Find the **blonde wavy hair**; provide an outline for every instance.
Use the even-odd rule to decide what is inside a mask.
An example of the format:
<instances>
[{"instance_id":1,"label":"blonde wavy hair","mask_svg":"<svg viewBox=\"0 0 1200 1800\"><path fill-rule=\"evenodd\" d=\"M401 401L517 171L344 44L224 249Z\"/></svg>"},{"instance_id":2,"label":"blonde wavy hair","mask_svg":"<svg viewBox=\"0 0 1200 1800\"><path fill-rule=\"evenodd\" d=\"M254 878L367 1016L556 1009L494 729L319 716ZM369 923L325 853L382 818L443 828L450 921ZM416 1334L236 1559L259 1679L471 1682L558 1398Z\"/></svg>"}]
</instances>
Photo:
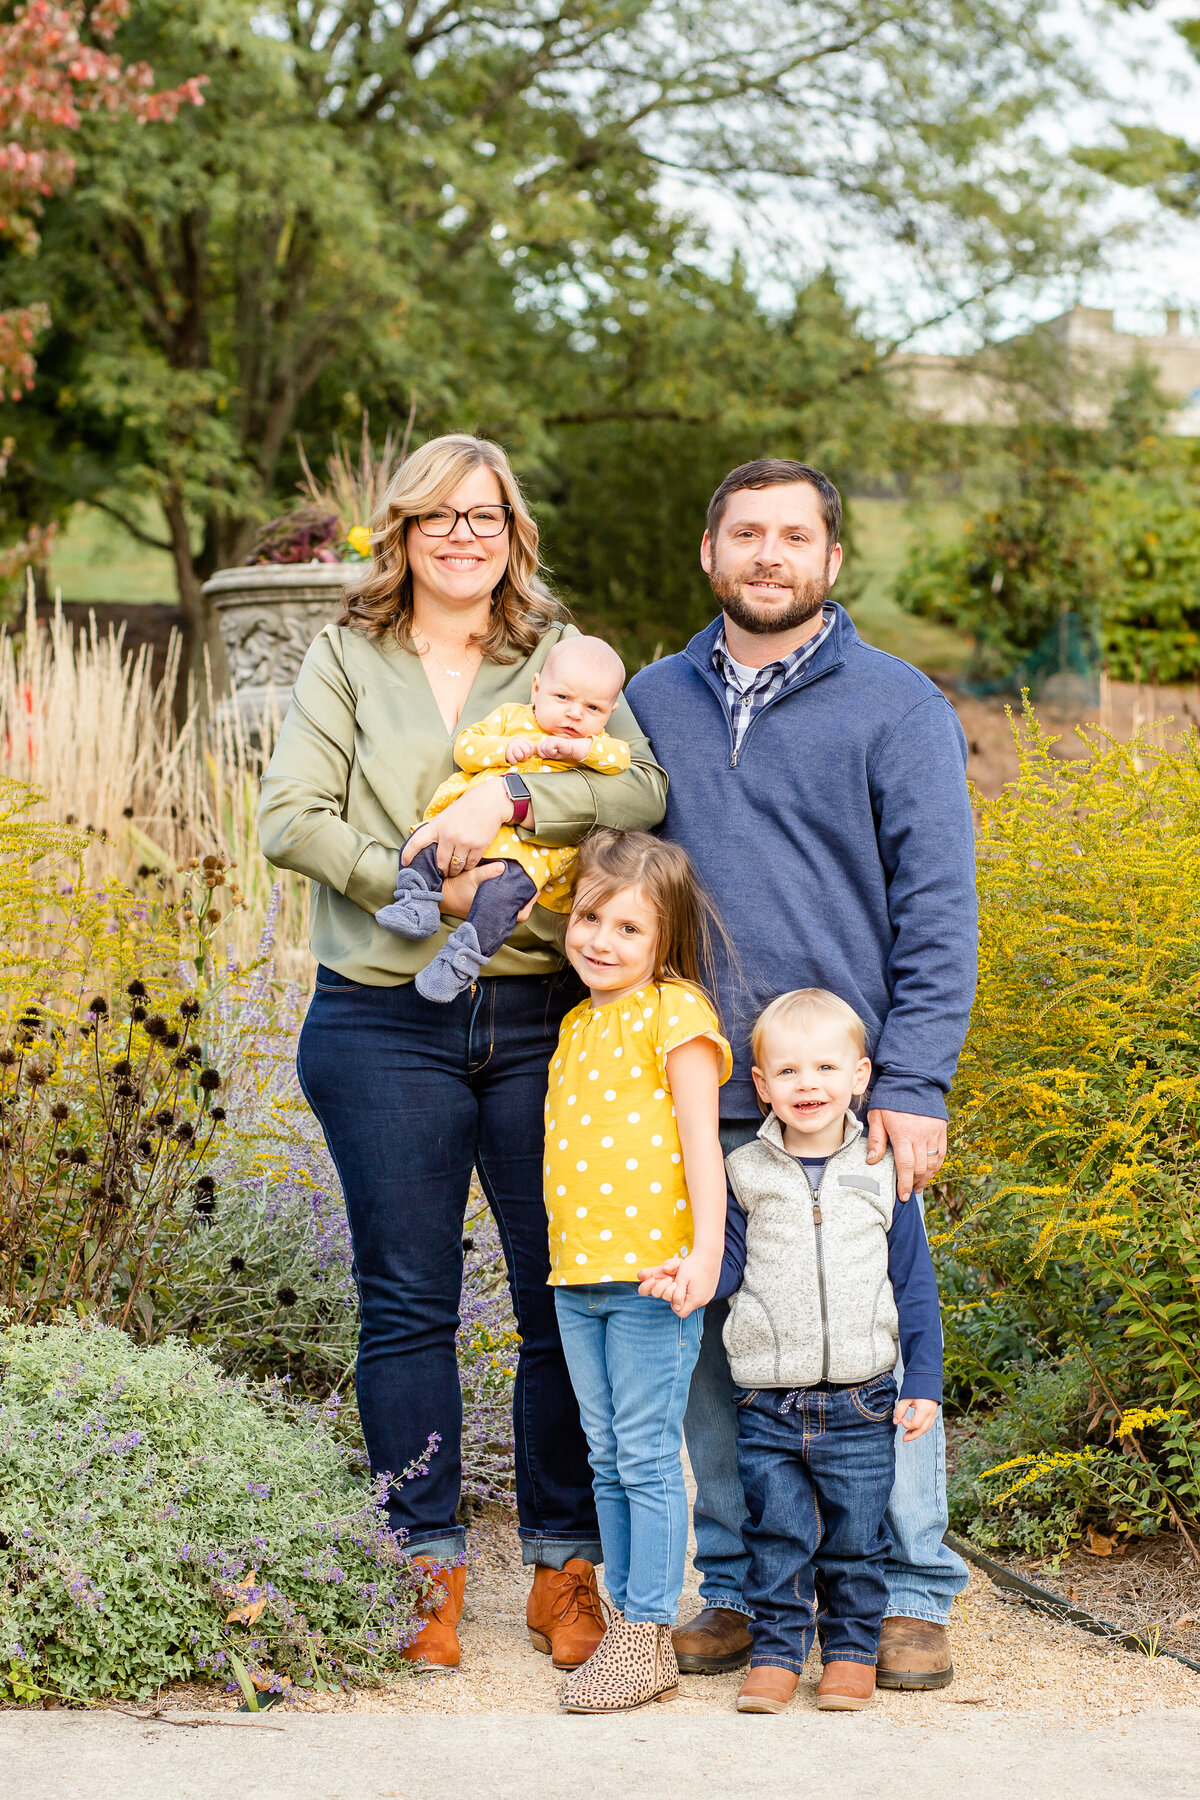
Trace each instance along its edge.
<instances>
[{"instance_id":1,"label":"blonde wavy hair","mask_svg":"<svg viewBox=\"0 0 1200 1800\"><path fill-rule=\"evenodd\" d=\"M532 653L547 627L567 615L541 577L538 528L526 504L506 453L498 444L465 434L448 434L425 442L404 461L389 485L372 520L372 562L370 570L354 588L346 588L337 624L363 630L378 640L391 631L406 649L412 649L413 590L407 543L408 528L415 517L440 505L473 470L483 467L493 471L510 509L508 564L503 579L493 592L489 629L470 640L493 662L507 663Z\"/></svg>"}]
</instances>

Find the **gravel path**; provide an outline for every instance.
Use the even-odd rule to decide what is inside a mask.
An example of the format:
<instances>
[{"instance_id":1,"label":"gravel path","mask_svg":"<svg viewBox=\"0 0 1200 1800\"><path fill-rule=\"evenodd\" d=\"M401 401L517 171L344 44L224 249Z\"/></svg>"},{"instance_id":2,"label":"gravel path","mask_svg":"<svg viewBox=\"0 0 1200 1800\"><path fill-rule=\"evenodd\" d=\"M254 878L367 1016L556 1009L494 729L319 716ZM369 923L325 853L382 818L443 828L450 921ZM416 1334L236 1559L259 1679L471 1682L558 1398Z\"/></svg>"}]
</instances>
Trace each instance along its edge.
<instances>
[{"instance_id":1,"label":"gravel path","mask_svg":"<svg viewBox=\"0 0 1200 1800\"><path fill-rule=\"evenodd\" d=\"M1200 1707L1200 1677L1168 1658L1141 1656L1002 1601L984 1574L972 1569L970 1586L956 1603L951 1626L956 1679L949 1688L933 1694L878 1693L870 1714L885 1724L927 1727L982 1710L994 1716L1034 1713L1065 1724L1098 1724L1150 1709ZM510 1513L494 1508L482 1514L472 1531L460 1670L399 1680L384 1688L343 1695L305 1694L288 1710L327 1714L484 1715L555 1715L560 1675L529 1643L523 1618L528 1585ZM730 1715L741 1674L682 1677L678 1699L653 1713ZM235 1707L238 1700L196 1685L174 1690L166 1704L203 1709ZM820 1673L815 1655L788 1715L816 1713L811 1701ZM691 1564L680 1615L686 1619L699 1605Z\"/></svg>"}]
</instances>

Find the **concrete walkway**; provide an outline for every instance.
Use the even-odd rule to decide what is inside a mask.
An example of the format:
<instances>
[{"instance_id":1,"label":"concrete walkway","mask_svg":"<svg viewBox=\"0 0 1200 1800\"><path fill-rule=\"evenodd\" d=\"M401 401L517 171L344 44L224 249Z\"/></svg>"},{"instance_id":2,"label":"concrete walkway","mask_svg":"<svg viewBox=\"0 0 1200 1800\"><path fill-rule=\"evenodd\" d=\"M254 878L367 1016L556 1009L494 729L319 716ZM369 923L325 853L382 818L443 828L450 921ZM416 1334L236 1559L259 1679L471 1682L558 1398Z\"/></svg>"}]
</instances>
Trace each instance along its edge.
<instances>
[{"instance_id":1,"label":"concrete walkway","mask_svg":"<svg viewBox=\"0 0 1200 1800\"><path fill-rule=\"evenodd\" d=\"M1045 1714L992 1717L966 1706L952 1724L894 1726L877 1718L791 1714L779 1718L676 1715L665 1705L617 1719L528 1716L265 1715L264 1725L187 1727L138 1721L115 1713L0 1713L0 1795L5 1800L643 1800L878 1800L1174 1800L1200 1798L1200 1707L1144 1712L1092 1728L1059 1722Z\"/></svg>"}]
</instances>

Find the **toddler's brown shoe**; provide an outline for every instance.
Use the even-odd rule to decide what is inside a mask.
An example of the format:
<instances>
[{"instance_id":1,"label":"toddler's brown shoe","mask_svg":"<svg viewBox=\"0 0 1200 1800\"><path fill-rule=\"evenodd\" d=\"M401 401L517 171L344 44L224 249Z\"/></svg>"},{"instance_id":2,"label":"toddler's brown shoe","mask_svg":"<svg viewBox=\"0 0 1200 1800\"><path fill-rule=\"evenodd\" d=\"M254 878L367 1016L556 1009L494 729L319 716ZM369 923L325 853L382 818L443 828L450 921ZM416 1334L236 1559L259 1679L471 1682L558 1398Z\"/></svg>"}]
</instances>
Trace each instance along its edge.
<instances>
[{"instance_id":1,"label":"toddler's brown shoe","mask_svg":"<svg viewBox=\"0 0 1200 1800\"><path fill-rule=\"evenodd\" d=\"M817 1696L816 1705L818 1710L843 1711L857 1711L869 1706L877 1683L875 1666L848 1661L832 1661L825 1664Z\"/></svg>"},{"instance_id":2,"label":"toddler's brown shoe","mask_svg":"<svg viewBox=\"0 0 1200 1800\"><path fill-rule=\"evenodd\" d=\"M739 1691L735 1703L737 1711L748 1713L779 1713L786 1709L798 1685L798 1676L794 1671L778 1666L760 1665L751 1669Z\"/></svg>"}]
</instances>

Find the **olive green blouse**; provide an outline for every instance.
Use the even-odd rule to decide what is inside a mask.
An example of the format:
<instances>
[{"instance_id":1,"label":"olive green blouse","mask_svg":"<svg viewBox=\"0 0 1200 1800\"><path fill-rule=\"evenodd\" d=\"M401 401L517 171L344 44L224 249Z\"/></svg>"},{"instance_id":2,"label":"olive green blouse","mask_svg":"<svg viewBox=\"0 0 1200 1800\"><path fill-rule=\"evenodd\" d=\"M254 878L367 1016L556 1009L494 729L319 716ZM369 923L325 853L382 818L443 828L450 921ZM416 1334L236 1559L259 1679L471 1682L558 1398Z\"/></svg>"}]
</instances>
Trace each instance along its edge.
<instances>
[{"instance_id":1,"label":"olive green blouse","mask_svg":"<svg viewBox=\"0 0 1200 1800\"><path fill-rule=\"evenodd\" d=\"M450 920L435 936L416 943L390 934L375 924L373 913L393 899L399 851L439 784L454 772L453 745L418 658L390 637L380 643L358 630L329 625L307 650L263 785L258 831L268 861L311 878L310 943L316 960L352 980L375 986L404 983L429 961L458 921ZM667 780L624 698L606 728L631 746L631 767L619 776L584 770L527 775L537 839L554 845L577 844L594 828L651 829L665 814ZM503 665L484 660L470 688L455 734L505 702L529 702L532 677L560 637L578 635L573 625L554 623L528 658ZM486 967L488 975L544 975L559 968L562 919L537 906Z\"/></svg>"}]
</instances>

